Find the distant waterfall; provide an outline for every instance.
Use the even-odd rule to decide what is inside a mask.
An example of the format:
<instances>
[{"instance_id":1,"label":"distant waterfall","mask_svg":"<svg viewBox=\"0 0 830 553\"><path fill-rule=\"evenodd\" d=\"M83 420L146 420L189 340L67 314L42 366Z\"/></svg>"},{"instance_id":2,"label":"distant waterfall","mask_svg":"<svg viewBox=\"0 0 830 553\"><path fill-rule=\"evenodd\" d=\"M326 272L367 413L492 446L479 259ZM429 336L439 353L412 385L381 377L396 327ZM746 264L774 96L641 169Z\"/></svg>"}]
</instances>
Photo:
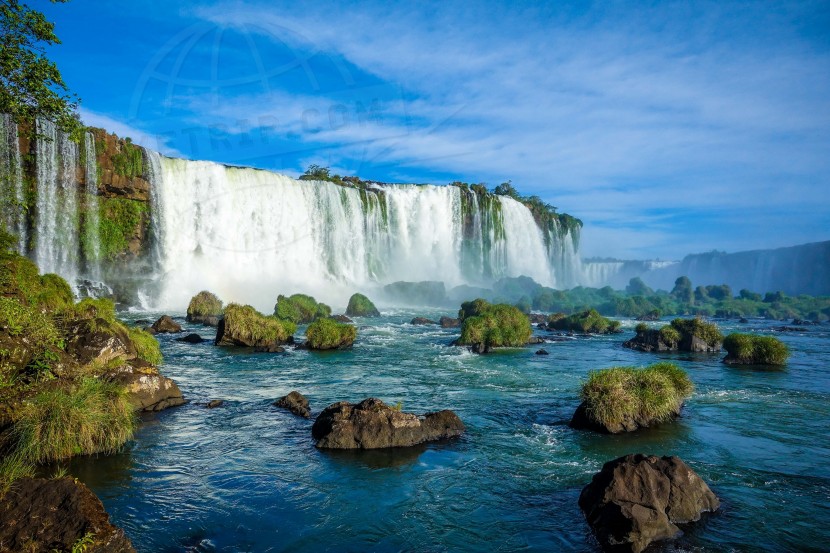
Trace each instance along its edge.
<instances>
[{"instance_id":1,"label":"distant waterfall","mask_svg":"<svg viewBox=\"0 0 830 553\"><path fill-rule=\"evenodd\" d=\"M95 139L91 132L86 132L84 138L84 152L85 200L83 237L84 245L83 250L86 254L86 273L89 278L96 280L101 280L100 222L98 191L98 178L96 156Z\"/></svg>"},{"instance_id":2,"label":"distant waterfall","mask_svg":"<svg viewBox=\"0 0 830 553\"><path fill-rule=\"evenodd\" d=\"M512 198L487 195L487 205L480 205L475 195L454 186L410 185L388 185L362 190L319 181L300 181L272 172L160 157L149 152L150 165L161 164L161 178L151 176L153 195L152 231L158 242L158 269L163 281L160 305L182 306L198 290L208 288L223 297L264 306L273 302L277 294L301 291L342 302L347 292L396 281L442 280L450 287L462 284L485 285L500 277L526 275L547 286L569 284L578 265L573 237L567 234L563 245L559 236L546 236L526 207Z\"/></svg>"},{"instance_id":3,"label":"distant waterfall","mask_svg":"<svg viewBox=\"0 0 830 553\"><path fill-rule=\"evenodd\" d=\"M19 253L25 253L27 248L28 231L26 221L25 202L23 184L23 175L17 126L9 115L3 113L1 120L2 128L2 135L0 135L0 176L2 180L2 204L3 208L2 215L6 229L18 237L17 249Z\"/></svg>"}]
</instances>

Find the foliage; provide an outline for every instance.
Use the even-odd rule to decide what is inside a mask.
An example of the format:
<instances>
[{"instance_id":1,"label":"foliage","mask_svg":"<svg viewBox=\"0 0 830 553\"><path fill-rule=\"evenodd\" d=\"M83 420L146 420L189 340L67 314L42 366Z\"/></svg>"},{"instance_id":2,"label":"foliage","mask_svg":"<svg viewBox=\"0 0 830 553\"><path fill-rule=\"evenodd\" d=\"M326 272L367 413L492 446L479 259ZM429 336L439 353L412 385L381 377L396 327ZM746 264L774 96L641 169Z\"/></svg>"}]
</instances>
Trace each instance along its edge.
<instances>
[{"instance_id":1,"label":"foliage","mask_svg":"<svg viewBox=\"0 0 830 553\"><path fill-rule=\"evenodd\" d=\"M0 296L0 334L14 339L12 348L0 347L0 381L9 384L15 381L21 369L29 367L38 373L48 369L63 346L61 335L50 317L39 309L26 305L15 299Z\"/></svg>"},{"instance_id":2,"label":"foliage","mask_svg":"<svg viewBox=\"0 0 830 553\"><path fill-rule=\"evenodd\" d=\"M71 553L85 553L90 547L94 545L95 541L95 532L88 532L76 540L71 549Z\"/></svg>"},{"instance_id":3,"label":"foliage","mask_svg":"<svg viewBox=\"0 0 830 553\"><path fill-rule=\"evenodd\" d=\"M651 288L647 286L643 280L639 277L635 277L630 280L628 285L626 288L626 293L632 296L646 296L651 295L655 292Z\"/></svg>"},{"instance_id":4,"label":"foliage","mask_svg":"<svg viewBox=\"0 0 830 553\"><path fill-rule=\"evenodd\" d=\"M71 305L74 300L71 289L66 281L54 274L40 275L37 266L28 259L14 252L4 251L0 255L0 290L4 296L13 297L30 306L52 310L56 310L67 305Z\"/></svg>"},{"instance_id":5,"label":"foliage","mask_svg":"<svg viewBox=\"0 0 830 553\"><path fill-rule=\"evenodd\" d=\"M163 358L158 341L154 336L143 330L138 328L129 328L128 333L129 337L133 344L136 350L137 357L153 365L159 365L163 362Z\"/></svg>"},{"instance_id":6,"label":"foliage","mask_svg":"<svg viewBox=\"0 0 830 553\"><path fill-rule=\"evenodd\" d=\"M490 306L489 302L480 298L474 300L462 303L457 317L463 322L466 318L479 315Z\"/></svg>"},{"instance_id":7,"label":"foliage","mask_svg":"<svg viewBox=\"0 0 830 553\"><path fill-rule=\"evenodd\" d=\"M77 97L69 92L56 65L45 56L47 48L61 43L54 32L54 24L48 21L43 14L16 0L3 0L0 4L0 60L0 113L8 113L18 123L41 117L55 122L60 129L79 139L83 128L75 113L78 102Z\"/></svg>"},{"instance_id":8,"label":"foliage","mask_svg":"<svg viewBox=\"0 0 830 553\"><path fill-rule=\"evenodd\" d=\"M224 310L225 325L226 329L232 329L233 336L247 341L266 342L276 342L285 343L296 331L296 324L290 321L281 320L271 316L265 316L249 305L243 305L232 303L226 306Z\"/></svg>"},{"instance_id":9,"label":"foliage","mask_svg":"<svg viewBox=\"0 0 830 553\"><path fill-rule=\"evenodd\" d=\"M133 237L138 234L140 227L144 222L148 212L147 203L123 198L108 198L102 197L99 201L100 216L99 235L101 256L105 259L114 260L126 252Z\"/></svg>"},{"instance_id":10,"label":"foliage","mask_svg":"<svg viewBox=\"0 0 830 553\"><path fill-rule=\"evenodd\" d=\"M311 349L324 350L350 346L356 338L357 332L357 328L353 325L340 323L330 318L320 318L308 326L306 332L307 344Z\"/></svg>"},{"instance_id":11,"label":"foliage","mask_svg":"<svg viewBox=\"0 0 830 553\"><path fill-rule=\"evenodd\" d=\"M670 325L666 325L659 330L660 339L665 343L672 346L676 346L682 340L682 336L679 330L674 326Z\"/></svg>"},{"instance_id":12,"label":"foliage","mask_svg":"<svg viewBox=\"0 0 830 553\"><path fill-rule=\"evenodd\" d=\"M328 181L333 178L328 167L323 167L312 163L307 169L299 178L299 180L311 180Z\"/></svg>"},{"instance_id":13,"label":"foliage","mask_svg":"<svg viewBox=\"0 0 830 553\"><path fill-rule=\"evenodd\" d=\"M466 316L462 322L461 335L458 341L458 345L470 345L479 344L489 347L516 347L525 345L531 337L532 329L528 317L517 308L506 304L498 304L485 306L478 314Z\"/></svg>"},{"instance_id":14,"label":"foliage","mask_svg":"<svg viewBox=\"0 0 830 553\"><path fill-rule=\"evenodd\" d=\"M94 378L84 378L68 389L58 387L41 391L25 403L19 418L12 426L13 455L26 462L37 464L64 459L77 455L115 452L128 440L132 438L136 425L136 419L125 389L117 384Z\"/></svg>"},{"instance_id":15,"label":"foliage","mask_svg":"<svg viewBox=\"0 0 830 553\"><path fill-rule=\"evenodd\" d=\"M190 300L187 310L187 316L214 316L218 317L222 315L223 303L216 295L208 291L201 291Z\"/></svg>"},{"instance_id":16,"label":"foliage","mask_svg":"<svg viewBox=\"0 0 830 553\"><path fill-rule=\"evenodd\" d=\"M295 294L289 297L283 295L279 295L275 306L274 315L278 318L294 322L296 324L302 324L309 323L319 318L327 317L331 315L331 308L327 305L322 303L318 303L313 297L302 294Z\"/></svg>"},{"instance_id":17,"label":"foliage","mask_svg":"<svg viewBox=\"0 0 830 553\"><path fill-rule=\"evenodd\" d=\"M661 362L642 369L631 367L616 367L590 372L587 381L583 384L580 396L586 403L588 415L597 422L607 427L614 427L629 419L642 419L652 422L668 421L679 409L683 401L693 392L693 385L684 371L672 363Z\"/></svg>"},{"instance_id":18,"label":"foliage","mask_svg":"<svg viewBox=\"0 0 830 553\"><path fill-rule=\"evenodd\" d=\"M784 365L789 357L789 350L785 344L775 337L736 333L732 333L724 339L723 346L728 354L726 361L741 364L774 365Z\"/></svg>"},{"instance_id":19,"label":"foliage","mask_svg":"<svg viewBox=\"0 0 830 553\"><path fill-rule=\"evenodd\" d=\"M671 322L671 326L677 331L682 339L696 337L707 343L710 347L714 347L723 341L723 336L716 324L707 322L698 317L693 319L675 319Z\"/></svg>"},{"instance_id":20,"label":"foliage","mask_svg":"<svg viewBox=\"0 0 830 553\"><path fill-rule=\"evenodd\" d=\"M112 156L113 170L115 174L130 178L135 177L141 177L144 172L144 157L142 148L131 143L128 138L121 146L121 150Z\"/></svg>"},{"instance_id":21,"label":"foliage","mask_svg":"<svg viewBox=\"0 0 830 553\"><path fill-rule=\"evenodd\" d=\"M561 318L551 323L552 327L557 330L602 334L618 332L620 325L620 321L613 321L602 316L595 309L590 309L585 311Z\"/></svg>"},{"instance_id":22,"label":"foliage","mask_svg":"<svg viewBox=\"0 0 830 553\"><path fill-rule=\"evenodd\" d=\"M379 316L380 314L373 302L366 296L359 293L355 293L350 297L346 311L346 315L351 316Z\"/></svg>"}]
</instances>

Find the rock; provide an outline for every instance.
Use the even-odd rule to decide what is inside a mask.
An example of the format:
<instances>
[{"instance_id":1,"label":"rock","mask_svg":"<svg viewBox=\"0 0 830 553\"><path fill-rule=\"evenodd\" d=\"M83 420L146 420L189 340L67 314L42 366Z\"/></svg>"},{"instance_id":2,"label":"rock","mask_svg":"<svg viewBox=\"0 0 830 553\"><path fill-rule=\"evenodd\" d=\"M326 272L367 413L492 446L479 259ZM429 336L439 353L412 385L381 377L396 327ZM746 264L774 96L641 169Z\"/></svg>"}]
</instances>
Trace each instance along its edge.
<instances>
[{"instance_id":1,"label":"rock","mask_svg":"<svg viewBox=\"0 0 830 553\"><path fill-rule=\"evenodd\" d=\"M678 457L661 457L635 454L618 458L605 464L602 469L582 491L579 500L579 505L602 547L619 551L642 552L651 542L675 538L681 533L676 524L698 521L702 512L711 512L719 509L719 500L704 481Z\"/></svg>"},{"instance_id":2,"label":"rock","mask_svg":"<svg viewBox=\"0 0 830 553\"><path fill-rule=\"evenodd\" d=\"M352 323L353 321L352 319L345 315L341 314L339 315L334 315L329 318L331 318L340 323Z\"/></svg>"},{"instance_id":3,"label":"rock","mask_svg":"<svg viewBox=\"0 0 830 553\"><path fill-rule=\"evenodd\" d=\"M742 318L739 319L739 323L743 324L747 324L749 322L748 319L742 317Z\"/></svg>"},{"instance_id":4,"label":"rock","mask_svg":"<svg viewBox=\"0 0 830 553\"><path fill-rule=\"evenodd\" d=\"M442 328L459 328L461 325L461 320L456 318L446 317L448 316L443 316L439 319L439 323Z\"/></svg>"},{"instance_id":5,"label":"rock","mask_svg":"<svg viewBox=\"0 0 830 553\"><path fill-rule=\"evenodd\" d=\"M151 322L149 319L140 319L135 321L134 325L140 327L145 327L150 326Z\"/></svg>"},{"instance_id":6,"label":"rock","mask_svg":"<svg viewBox=\"0 0 830 553\"><path fill-rule=\"evenodd\" d=\"M258 353L283 353L286 351L283 347L273 344L269 344L264 346L258 346L254 348L254 351Z\"/></svg>"},{"instance_id":7,"label":"rock","mask_svg":"<svg viewBox=\"0 0 830 553\"><path fill-rule=\"evenodd\" d=\"M296 415L307 419L311 417L308 400L300 393L296 391L292 391L287 395L282 397L275 402L274 406L286 409Z\"/></svg>"},{"instance_id":8,"label":"rock","mask_svg":"<svg viewBox=\"0 0 830 553\"><path fill-rule=\"evenodd\" d=\"M224 404L223 400L211 400L204 406L209 409L213 409L219 407Z\"/></svg>"},{"instance_id":9,"label":"rock","mask_svg":"<svg viewBox=\"0 0 830 553\"><path fill-rule=\"evenodd\" d=\"M185 401L177 385L173 380L163 376L159 373L158 369L149 365L139 367L139 363L134 362L133 365L124 365L108 373L108 378L125 386L131 401L137 411L160 411L167 408L182 405Z\"/></svg>"},{"instance_id":10,"label":"rock","mask_svg":"<svg viewBox=\"0 0 830 553\"><path fill-rule=\"evenodd\" d=\"M642 315L636 318L637 321L656 321L660 320L660 313L656 311L652 311Z\"/></svg>"},{"instance_id":11,"label":"rock","mask_svg":"<svg viewBox=\"0 0 830 553\"><path fill-rule=\"evenodd\" d=\"M531 338L527 341L526 345L535 345L542 344L546 343L545 339L542 338L537 336L531 336Z\"/></svg>"},{"instance_id":12,"label":"rock","mask_svg":"<svg viewBox=\"0 0 830 553\"><path fill-rule=\"evenodd\" d=\"M433 320L421 317L414 317L410 322L411 325L435 325L440 324Z\"/></svg>"},{"instance_id":13,"label":"rock","mask_svg":"<svg viewBox=\"0 0 830 553\"><path fill-rule=\"evenodd\" d=\"M486 354L490 352L491 348L487 345L483 343L474 343L468 348L472 353L481 354Z\"/></svg>"},{"instance_id":14,"label":"rock","mask_svg":"<svg viewBox=\"0 0 830 553\"><path fill-rule=\"evenodd\" d=\"M421 417L397 410L385 404L379 399L369 398L355 405L348 402L341 402L330 405L319 414L312 428L312 434L318 448L351 449L373 449L395 447L407 447L422 443L461 435L466 428L456 414L448 410L426 414Z\"/></svg>"},{"instance_id":15,"label":"rock","mask_svg":"<svg viewBox=\"0 0 830 553\"><path fill-rule=\"evenodd\" d=\"M772 327L772 330L778 332L804 332L806 329L798 327L790 326L779 326L775 327Z\"/></svg>"},{"instance_id":16,"label":"rock","mask_svg":"<svg viewBox=\"0 0 830 553\"><path fill-rule=\"evenodd\" d=\"M84 536L92 536L92 542L82 550L86 553L135 553L134 549L122 530L112 525L100 500L83 484L69 477L59 479L21 478L14 482L7 493L0 498L0 550L11 552L34 551L75 551L74 547Z\"/></svg>"},{"instance_id":17,"label":"rock","mask_svg":"<svg viewBox=\"0 0 830 553\"><path fill-rule=\"evenodd\" d=\"M162 315L152 326L153 334L168 333L177 333L182 332L182 327L170 317L166 315Z\"/></svg>"},{"instance_id":18,"label":"rock","mask_svg":"<svg viewBox=\"0 0 830 553\"><path fill-rule=\"evenodd\" d=\"M199 335L194 333L192 333L183 337L177 338L176 337L175 341L188 343L193 344L199 344L208 341Z\"/></svg>"},{"instance_id":19,"label":"rock","mask_svg":"<svg viewBox=\"0 0 830 553\"><path fill-rule=\"evenodd\" d=\"M81 320L74 324L67 333L66 348L67 353L76 359L80 364L85 365L94 361L104 365L117 358L131 359L135 357L134 347L127 333L124 329L109 324L106 320L98 318L93 320Z\"/></svg>"},{"instance_id":20,"label":"rock","mask_svg":"<svg viewBox=\"0 0 830 553\"><path fill-rule=\"evenodd\" d=\"M532 324L536 325L541 324L546 324L547 320L547 316L543 314L535 313L531 313L527 315Z\"/></svg>"},{"instance_id":21,"label":"rock","mask_svg":"<svg viewBox=\"0 0 830 553\"><path fill-rule=\"evenodd\" d=\"M547 350L543 349L540 349L536 351L536 355L549 355L549 353Z\"/></svg>"}]
</instances>

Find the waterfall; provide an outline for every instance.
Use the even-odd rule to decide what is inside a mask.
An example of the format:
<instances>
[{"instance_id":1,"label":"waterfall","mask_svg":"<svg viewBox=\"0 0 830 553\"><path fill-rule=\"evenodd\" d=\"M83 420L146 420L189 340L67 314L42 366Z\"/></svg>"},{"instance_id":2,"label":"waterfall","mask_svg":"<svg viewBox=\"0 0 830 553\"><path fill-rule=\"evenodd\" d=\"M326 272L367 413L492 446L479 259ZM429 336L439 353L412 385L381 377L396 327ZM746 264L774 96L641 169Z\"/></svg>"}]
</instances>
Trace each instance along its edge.
<instances>
[{"instance_id":1,"label":"waterfall","mask_svg":"<svg viewBox=\"0 0 830 553\"><path fill-rule=\"evenodd\" d=\"M18 253L25 254L27 247L28 231L26 221L25 199L23 185L23 174L19 144L18 127L9 114L2 114L2 136L0 136L0 174L3 182L2 191L3 221L8 231L16 235L18 239L17 247Z\"/></svg>"},{"instance_id":2,"label":"waterfall","mask_svg":"<svg viewBox=\"0 0 830 553\"><path fill-rule=\"evenodd\" d=\"M84 244L82 249L85 253L86 269L86 276L96 281L101 279L100 220L98 190L98 177L96 157L95 139L91 132L86 132L84 139L84 157L85 201L83 239Z\"/></svg>"},{"instance_id":3,"label":"waterfall","mask_svg":"<svg viewBox=\"0 0 830 553\"><path fill-rule=\"evenodd\" d=\"M577 264L575 250L564 245L553 253L528 208L511 198L487 195L482 203L456 186L410 185L379 185L366 190L319 181L300 181L268 171L224 166L219 164L166 158L148 151L149 178L151 182L152 230L158 249L154 254L162 285L158 305L181 307L200 289L210 289L225 299L250 303L268 310L279 293L307 292L327 301L343 303L350 293L397 281L441 280L449 287L464 284L485 285L501 277L527 275L547 287L558 284L557 268L568 266L561 261L570 253L573 267Z\"/></svg>"}]
</instances>

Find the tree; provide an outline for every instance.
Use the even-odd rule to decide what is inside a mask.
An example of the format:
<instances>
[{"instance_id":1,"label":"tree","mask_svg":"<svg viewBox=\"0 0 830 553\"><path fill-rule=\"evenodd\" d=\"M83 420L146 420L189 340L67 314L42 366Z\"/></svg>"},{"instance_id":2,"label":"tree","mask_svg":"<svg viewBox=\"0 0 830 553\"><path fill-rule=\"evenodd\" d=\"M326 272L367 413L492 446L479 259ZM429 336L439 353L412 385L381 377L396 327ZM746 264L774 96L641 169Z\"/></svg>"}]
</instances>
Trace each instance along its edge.
<instances>
[{"instance_id":1,"label":"tree","mask_svg":"<svg viewBox=\"0 0 830 553\"><path fill-rule=\"evenodd\" d=\"M315 164L311 164L307 169L304 174L299 177L300 180L320 180L324 181L331 180L330 169L327 167L323 167Z\"/></svg>"},{"instance_id":2,"label":"tree","mask_svg":"<svg viewBox=\"0 0 830 553\"><path fill-rule=\"evenodd\" d=\"M693 296L692 284L689 278L685 276L681 276L676 279L674 287L670 295L682 304L692 304Z\"/></svg>"},{"instance_id":3,"label":"tree","mask_svg":"<svg viewBox=\"0 0 830 553\"><path fill-rule=\"evenodd\" d=\"M520 196L516 190L512 185L512 183L509 179L507 182L504 182L497 186L493 189L493 193L497 195L509 196L517 200Z\"/></svg>"},{"instance_id":4,"label":"tree","mask_svg":"<svg viewBox=\"0 0 830 553\"><path fill-rule=\"evenodd\" d=\"M626 293L631 296L650 296L654 293L652 289L639 277L635 277L630 279L628 286L626 288Z\"/></svg>"},{"instance_id":5,"label":"tree","mask_svg":"<svg viewBox=\"0 0 830 553\"><path fill-rule=\"evenodd\" d=\"M78 97L68 90L56 65L45 56L45 47L61 43L54 32L54 25L41 13L16 0L0 0L0 112L9 114L16 123L33 120L38 117L53 121L61 130L77 137L83 127L77 115ZM54 3L63 3L68 0L50 0Z\"/></svg>"}]
</instances>

